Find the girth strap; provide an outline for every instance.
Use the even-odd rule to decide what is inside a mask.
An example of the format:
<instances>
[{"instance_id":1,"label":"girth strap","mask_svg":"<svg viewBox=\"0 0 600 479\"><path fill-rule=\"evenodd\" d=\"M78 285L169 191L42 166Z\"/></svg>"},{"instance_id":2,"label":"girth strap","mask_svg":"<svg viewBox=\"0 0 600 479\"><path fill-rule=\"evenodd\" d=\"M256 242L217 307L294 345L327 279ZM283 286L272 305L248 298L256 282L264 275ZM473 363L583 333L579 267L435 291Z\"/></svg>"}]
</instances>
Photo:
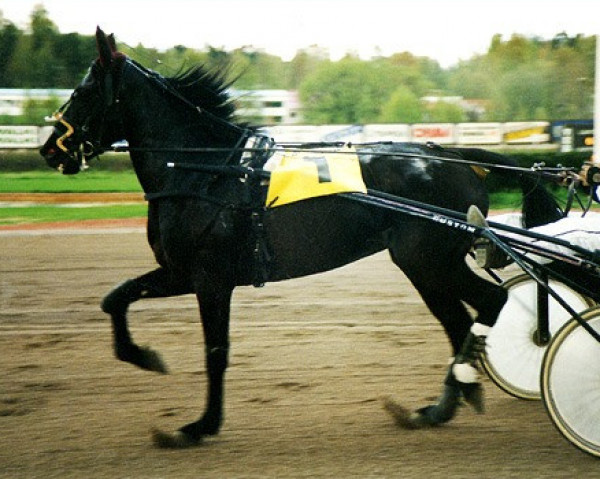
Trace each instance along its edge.
<instances>
[{"instance_id":1,"label":"girth strap","mask_svg":"<svg viewBox=\"0 0 600 479\"><path fill-rule=\"evenodd\" d=\"M252 233L254 241L253 256L253 287L262 287L267 281L269 276L270 264L273 259L269 250L264 228L263 219L265 208L258 208L252 211L251 216Z\"/></svg>"}]
</instances>

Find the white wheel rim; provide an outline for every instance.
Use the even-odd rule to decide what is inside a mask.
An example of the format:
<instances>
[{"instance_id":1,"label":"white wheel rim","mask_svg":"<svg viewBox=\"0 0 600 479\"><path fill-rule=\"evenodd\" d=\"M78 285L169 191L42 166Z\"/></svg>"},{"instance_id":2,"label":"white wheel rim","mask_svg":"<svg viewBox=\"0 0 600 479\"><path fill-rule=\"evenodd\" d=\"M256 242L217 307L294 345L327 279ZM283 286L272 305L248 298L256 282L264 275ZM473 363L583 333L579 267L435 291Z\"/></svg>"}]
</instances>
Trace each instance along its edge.
<instances>
[{"instance_id":1,"label":"white wheel rim","mask_svg":"<svg viewBox=\"0 0 600 479\"><path fill-rule=\"evenodd\" d=\"M567 327L564 334L559 334L556 347L552 346L545 365L546 369L544 376L544 398L549 412L559 430L577 446L596 455L600 455L600 344L581 326L574 324L573 327ZM600 317L596 316L588 322L596 331L600 331Z\"/></svg>"},{"instance_id":2,"label":"white wheel rim","mask_svg":"<svg viewBox=\"0 0 600 479\"><path fill-rule=\"evenodd\" d=\"M493 377L504 384L508 390L519 396L530 398L540 398L540 375L542 362L547 346L539 346L534 343L534 334L537 328L537 284L530 277L509 287L509 297L486 341L486 359L489 367L493 368ZM561 283L551 280L549 284L575 311L583 311L589 307L588 302L580 295ZM552 337L570 317L569 313L550 297L549 302L549 330Z\"/></svg>"}]
</instances>

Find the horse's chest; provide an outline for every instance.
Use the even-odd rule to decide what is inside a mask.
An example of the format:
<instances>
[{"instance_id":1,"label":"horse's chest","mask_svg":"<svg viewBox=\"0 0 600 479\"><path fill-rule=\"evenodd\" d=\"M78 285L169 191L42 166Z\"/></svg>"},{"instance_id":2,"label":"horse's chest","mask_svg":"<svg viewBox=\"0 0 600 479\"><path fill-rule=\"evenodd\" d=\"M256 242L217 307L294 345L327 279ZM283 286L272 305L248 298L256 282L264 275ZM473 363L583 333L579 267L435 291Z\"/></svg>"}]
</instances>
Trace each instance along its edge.
<instances>
[{"instance_id":1,"label":"horse's chest","mask_svg":"<svg viewBox=\"0 0 600 479\"><path fill-rule=\"evenodd\" d=\"M184 209L177 215L159 215L159 239L157 245L166 261L178 269L186 268L190 265L214 256L225 254L236 249L236 239L243 235L240 221L232 211L227 209L221 209L209 211L203 210Z\"/></svg>"}]
</instances>

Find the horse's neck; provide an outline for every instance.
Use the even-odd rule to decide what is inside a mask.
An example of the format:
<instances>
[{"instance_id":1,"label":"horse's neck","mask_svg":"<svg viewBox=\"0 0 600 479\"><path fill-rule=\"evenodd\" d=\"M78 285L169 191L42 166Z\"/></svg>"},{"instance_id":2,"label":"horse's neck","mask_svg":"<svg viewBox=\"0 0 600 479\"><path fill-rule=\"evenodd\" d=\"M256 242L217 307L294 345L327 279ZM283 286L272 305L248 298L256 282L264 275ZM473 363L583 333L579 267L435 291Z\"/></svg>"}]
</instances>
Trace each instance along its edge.
<instances>
[{"instance_id":1,"label":"horse's neck","mask_svg":"<svg viewBox=\"0 0 600 479\"><path fill-rule=\"evenodd\" d=\"M176 98L158 94L155 86L134 76L125 88L129 94L122 97L122 115L125 137L131 149L131 159L140 183L146 193L162 192L173 176L173 170L166 165L170 162L200 162L204 164L225 164L227 154L209 154L203 153L191 154L181 150L193 148L199 149L213 147L232 148L236 146L236 136L238 132L229 132L212 124L191 106L184 102L178 103ZM213 137L215 131L219 134L218 140Z\"/></svg>"},{"instance_id":2,"label":"horse's neck","mask_svg":"<svg viewBox=\"0 0 600 479\"><path fill-rule=\"evenodd\" d=\"M158 135L154 135L149 132L157 131L155 127L147 125L139 124L132 130L132 134L126 138L131 149L130 155L132 163L140 184L145 193L154 193L176 188L173 183L175 175L178 182L192 180L191 176L197 176L191 173L183 177L175 172L173 168L168 166L168 163L198 163L215 165L224 164L228 155L227 149L237 146L233 144L217 144L208 141L202 130L207 126L195 125L192 121L185 124L179 123L170 118ZM215 148L216 147L224 148L225 153L210 153L199 151L195 153L189 153L189 149ZM195 178L194 183L202 182L203 178ZM210 175L203 175L208 179Z\"/></svg>"}]
</instances>

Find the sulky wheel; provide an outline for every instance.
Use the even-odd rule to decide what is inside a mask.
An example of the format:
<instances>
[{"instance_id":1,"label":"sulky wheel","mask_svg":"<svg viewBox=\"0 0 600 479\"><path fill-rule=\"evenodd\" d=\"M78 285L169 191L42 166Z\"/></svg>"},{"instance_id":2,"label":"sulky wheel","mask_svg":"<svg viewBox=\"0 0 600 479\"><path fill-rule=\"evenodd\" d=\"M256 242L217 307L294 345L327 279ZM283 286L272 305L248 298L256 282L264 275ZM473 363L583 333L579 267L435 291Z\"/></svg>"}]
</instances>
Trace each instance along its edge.
<instances>
[{"instance_id":1,"label":"sulky wheel","mask_svg":"<svg viewBox=\"0 0 600 479\"><path fill-rule=\"evenodd\" d=\"M540 376L542 360L548 343L540 340L538 334L538 284L526 274L521 274L506 281L503 286L508 290L508 299L487 339L485 351L482 357L483 368L494 383L509 394L520 399L539 400L541 396L540 389ZM574 291L562 283L550 279L549 286L577 312L585 310L594 304L592 300ZM570 318L570 314L548 295L548 308L549 330L551 336Z\"/></svg>"},{"instance_id":2,"label":"sulky wheel","mask_svg":"<svg viewBox=\"0 0 600 479\"><path fill-rule=\"evenodd\" d=\"M552 421L561 434L574 445L585 452L600 457L600 430L599 426L600 410L600 343L574 319L572 319L556 333L547 349L542 365L541 380L541 388L543 401ZM595 307L581 313L581 318L596 331L600 333L600 307Z\"/></svg>"}]
</instances>

